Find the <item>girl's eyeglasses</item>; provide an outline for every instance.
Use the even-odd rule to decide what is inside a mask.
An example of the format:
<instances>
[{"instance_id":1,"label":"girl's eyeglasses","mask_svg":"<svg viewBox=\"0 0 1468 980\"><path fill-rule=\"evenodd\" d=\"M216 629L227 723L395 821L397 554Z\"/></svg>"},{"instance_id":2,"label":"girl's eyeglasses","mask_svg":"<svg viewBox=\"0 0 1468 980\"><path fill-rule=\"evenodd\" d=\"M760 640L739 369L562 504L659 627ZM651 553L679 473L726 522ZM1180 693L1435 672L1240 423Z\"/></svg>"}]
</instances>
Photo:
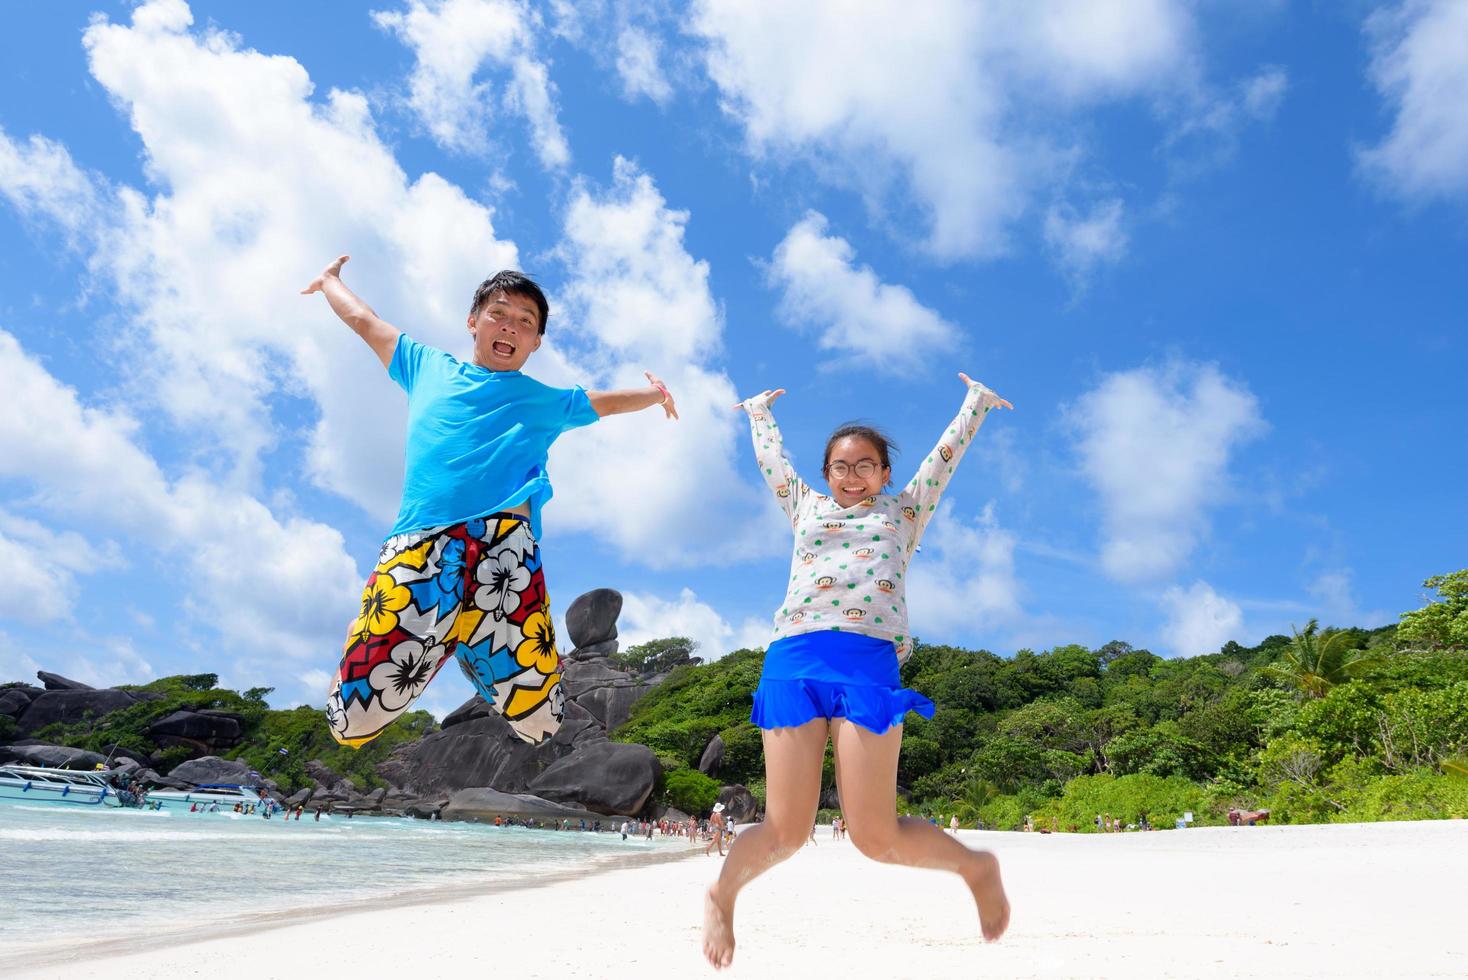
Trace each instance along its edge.
<instances>
[{"instance_id":1,"label":"girl's eyeglasses","mask_svg":"<svg viewBox=\"0 0 1468 980\"><path fill-rule=\"evenodd\" d=\"M875 475L879 470L881 464L871 459L863 459L854 464L849 464L843 461L835 461L828 464L825 470L828 476L837 479L844 478L853 472L859 477L864 479Z\"/></svg>"}]
</instances>

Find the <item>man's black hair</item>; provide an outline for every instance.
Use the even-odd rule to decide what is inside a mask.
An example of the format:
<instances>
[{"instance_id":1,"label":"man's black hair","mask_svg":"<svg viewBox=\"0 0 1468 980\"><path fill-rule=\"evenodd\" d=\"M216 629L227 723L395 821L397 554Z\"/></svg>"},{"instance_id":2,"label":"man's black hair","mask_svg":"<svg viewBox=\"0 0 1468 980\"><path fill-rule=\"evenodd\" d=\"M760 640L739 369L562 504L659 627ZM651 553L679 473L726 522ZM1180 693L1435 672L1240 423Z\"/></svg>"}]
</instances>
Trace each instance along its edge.
<instances>
[{"instance_id":1,"label":"man's black hair","mask_svg":"<svg viewBox=\"0 0 1468 980\"><path fill-rule=\"evenodd\" d=\"M515 294L527 297L533 301L539 312L539 334L545 334L548 315L548 302L540 286L521 271L513 270L502 270L481 283L476 290L471 308L471 316L477 316L482 307L496 292L503 291L508 294Z\"/></svg>"}]
</instances>

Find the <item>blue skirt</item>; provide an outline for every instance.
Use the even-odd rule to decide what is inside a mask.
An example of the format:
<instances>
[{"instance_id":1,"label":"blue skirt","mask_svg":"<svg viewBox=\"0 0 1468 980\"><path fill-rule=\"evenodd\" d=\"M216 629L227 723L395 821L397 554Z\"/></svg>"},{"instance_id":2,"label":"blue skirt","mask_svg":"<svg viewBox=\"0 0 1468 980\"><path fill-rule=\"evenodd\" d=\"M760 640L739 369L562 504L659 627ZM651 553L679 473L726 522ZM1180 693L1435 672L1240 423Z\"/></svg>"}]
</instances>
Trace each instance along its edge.
<instances>
[{"instance_id":1,"label":"blue skirt","mask_svg":"<svg viewBox=\"0 0 1468 980\"><path fill-rule=\"evenodd\" d=\"M901 722L908 711L914 711L931 720L935 711L934 703L917 692L900 687L899 667L893 642L845 631L820 630L777 639L767 647L761 677L754 693L751 722L763 729L799 726L816 718L845 718L879 735Z\"/></svg>"}]
</instances>

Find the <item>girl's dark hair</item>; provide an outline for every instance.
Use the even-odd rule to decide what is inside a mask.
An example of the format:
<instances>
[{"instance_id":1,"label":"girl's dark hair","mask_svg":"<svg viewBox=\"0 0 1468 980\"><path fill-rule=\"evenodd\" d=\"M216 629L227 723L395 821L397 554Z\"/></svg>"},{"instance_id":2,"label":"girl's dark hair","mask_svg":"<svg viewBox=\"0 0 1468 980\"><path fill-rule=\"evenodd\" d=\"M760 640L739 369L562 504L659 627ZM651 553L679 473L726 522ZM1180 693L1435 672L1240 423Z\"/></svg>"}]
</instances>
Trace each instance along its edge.
<instances>
[{"instance_id":1,"label":"girl's dark hair","mask_svg":"<svg viewBox=\"0 0 1468 980\"><path fill-rule=\"evenodd\" d=\"M539 334L545 334L548 315L548 302L541 287L525 274L514 270L502 270L481 283L474 294L471 310L471 316L475 316L494 293L502 290L508 294L516 294L529 298L535 305L540 315Z\"/></svg>"},{"instance_id":2,"label":"girl's dark hair","mask_svg":"<svg viewBox=\"0 0 1468 980\"><path fill-rule=\"evenodd\" d=\"M881 466L890 470L890 455L898 451L898 447L884 434L875 428L864 424L849 422L838 427L830 436L825 447L822 471L824 473L830 461L831 454L836 443L841 439L853 437L866 440L876 448Z\"/></svg>"}]
</instances>

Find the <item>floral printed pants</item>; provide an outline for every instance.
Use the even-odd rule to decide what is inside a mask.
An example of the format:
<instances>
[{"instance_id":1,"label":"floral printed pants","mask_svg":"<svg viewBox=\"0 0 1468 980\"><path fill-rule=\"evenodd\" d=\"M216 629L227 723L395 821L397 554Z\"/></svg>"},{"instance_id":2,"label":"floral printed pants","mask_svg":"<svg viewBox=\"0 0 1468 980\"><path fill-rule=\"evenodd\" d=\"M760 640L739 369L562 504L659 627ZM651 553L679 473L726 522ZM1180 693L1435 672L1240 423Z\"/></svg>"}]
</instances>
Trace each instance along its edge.
<instances>
[{"instance_id":1,"label":"floral printed pants","mask_svg":"<svg viewBox=\"0 0 1468 980\"><path fill-rule=\"evenodd\" d=\"M503 716L521 738L533 743L549 738L559 727L564 708L559 663L539 549L526 520L518 515L503 513L450 526L388 538L363 592L360 616L351 625L326 711L336 741L355 747L370 741L410 708L445 662L453 656L484 699Z\"/></svg>"}]
</instances>

